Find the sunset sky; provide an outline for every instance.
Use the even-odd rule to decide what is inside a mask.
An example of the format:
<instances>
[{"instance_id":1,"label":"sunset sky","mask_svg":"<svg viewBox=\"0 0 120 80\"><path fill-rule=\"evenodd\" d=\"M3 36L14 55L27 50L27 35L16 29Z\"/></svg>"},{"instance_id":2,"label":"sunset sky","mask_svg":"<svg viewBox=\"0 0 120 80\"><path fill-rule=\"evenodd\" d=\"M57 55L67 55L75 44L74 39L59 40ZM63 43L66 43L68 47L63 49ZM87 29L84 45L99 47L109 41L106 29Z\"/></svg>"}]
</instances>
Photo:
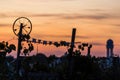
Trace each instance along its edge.
<instances>
[{"instance_id":1,"label":"sunset sky","mask_svg":"<svg viewBox=\"0 0 120 80\"><path fill-rule=\"evenodd\" d=\"M17 38L14 34L12 30L12 25L16 18L23 16L28 18L31 20L33 27L31 34L31 37L33 37L37 39L56 41L64 40L69 41L71 40L71 36L72 28L76 28L77 29L76 36L76 41L87 42L93 44L92 52L92 55L99 56L106 56L106 49L105 44L106 46L106 40L110 39L109 38L113 39L115 47L114 49L114 53L120 55L120 6L120 0L0 0L0 41L4 41L3 40L7 41L15 37ZM39 52L42 52L48 54L55 54L59 56L63 54L66 50L66 48L62 47L61 48L57 48L49 46L45 46L39 45ZM9 42L17 45L17 40L13 40ZM34 52L36 52L36 48L35 48ZM36 43L35 46L36 47Z\"/></svg>"}]
</instances>

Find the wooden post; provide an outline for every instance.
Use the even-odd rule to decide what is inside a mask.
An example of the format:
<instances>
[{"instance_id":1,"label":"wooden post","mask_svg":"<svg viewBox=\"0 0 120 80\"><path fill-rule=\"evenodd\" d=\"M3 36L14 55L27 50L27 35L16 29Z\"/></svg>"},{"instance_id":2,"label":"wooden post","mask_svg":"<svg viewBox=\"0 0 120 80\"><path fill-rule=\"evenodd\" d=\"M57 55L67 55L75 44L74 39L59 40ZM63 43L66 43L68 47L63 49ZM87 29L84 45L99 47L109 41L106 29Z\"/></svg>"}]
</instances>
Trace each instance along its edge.
<instances>
[{"instance_id":1,"label":"wooden post","mask_svg":"<svg viewBox=\"0 0 120 80\"><path fill-rule=\"evenodd\" d=\"M73 28L72 33L71 41L71 45L70 56L72 56L74 45L75 41L76 29L77 28Z\"/></svg>"},{"instance_id":2,"label":"wooden post","mask_svg":"<svg viewBox=\"0 0 120 80\"><path fill-rule=\"evenodd\" d=\"M18 75L19 73L20 64L19 66L20 63L20 60L19 59L21 51L21 47L22 37L22 32L23 24L21 22L20 27L20 29L18 35L18 44L17 57L17 66L16 67L17 71L16 71Z\"/></svg>"},{"instance_id":3,"label":"wooden post","mask_svg":"<svg viewBox=\"0 0 120 80\"><path fill-rule=\"evenodd\" d=\"M91 43L88 47L88 51L87 56L90 57L91 56L90 52L92 51L90 51L92 47Z\"/></svg>"},{"instance_id":4,"label":"wooden post","mask_svg":"<svg viewBox=\"0 0 120 80\"><path fill-rule=\"evenodd\" d=\"M73 28L72 33L71 41L71 45L69 55L69 65L68 63L69 76L70 80L72 78L73 70L73 59L72 58L74 46L75 41L76 29L77 28Z\"/></svg>"}]
</instances>

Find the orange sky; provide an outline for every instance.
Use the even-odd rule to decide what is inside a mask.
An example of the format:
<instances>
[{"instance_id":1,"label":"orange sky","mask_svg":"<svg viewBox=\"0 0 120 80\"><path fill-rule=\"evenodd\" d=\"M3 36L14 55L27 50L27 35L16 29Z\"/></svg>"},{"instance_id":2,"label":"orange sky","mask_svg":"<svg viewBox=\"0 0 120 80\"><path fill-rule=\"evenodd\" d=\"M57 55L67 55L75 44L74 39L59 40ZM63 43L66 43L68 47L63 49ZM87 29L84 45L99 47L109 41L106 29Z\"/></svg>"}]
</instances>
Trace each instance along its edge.
<instances>
[{"instance_id":1,"label":"orange sky","mask_svg":"<svg viewBox=\"0 0 120 80\"><path fill-rule=\"evenodd\" d=\"M28 17L31 21L33 25L33 29L31 33L31 37L38 38L43 40L47 40L58 41L62 40L71 41L70 37L64 37L66 36L70 36L73 27L77 28L77 34L76 41L87 42L91 43L94 45L92 49L92 55L99 56L106 56L106 50L105 48L106 40L110 38L114 40L115 47L114 52L115 54L119 54L120 50L120 42L119 44L120 38L119 39L120 35L119 36L120 28L120 1L118 0L69 0L19 0L21 1L15 0L1 0L0 3L0 41L5 40L5 41L9 40L13 37L15 37L15 36L12 30L12 25L16 18L23 16ZM40 45L39 53L40 52L42 52L48 54L52 54L61 55L65 52L66 48L58 48ZM12 43L17 43L16 41L12 41ZM57 36L59 37L54 37ZM52 50L51 52L49 51Z\"/></svg>"}]
</instances>

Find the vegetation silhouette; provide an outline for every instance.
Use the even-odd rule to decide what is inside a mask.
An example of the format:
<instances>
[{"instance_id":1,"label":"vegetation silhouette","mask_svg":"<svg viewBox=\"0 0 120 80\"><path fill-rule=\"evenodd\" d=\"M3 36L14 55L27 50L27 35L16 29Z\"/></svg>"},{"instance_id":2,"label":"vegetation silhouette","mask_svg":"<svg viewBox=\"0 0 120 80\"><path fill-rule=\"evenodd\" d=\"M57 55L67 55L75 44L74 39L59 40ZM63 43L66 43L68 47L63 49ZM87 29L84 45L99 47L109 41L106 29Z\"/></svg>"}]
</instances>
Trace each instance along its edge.
<instances>
[{"instance_id":1,"label":"vegetation silhouette","mask_svg":"<svg viewBox=\"0 0 120 80\"><path fill-rule=\"evenodd\" d=\"M74 50L75 46L75 39L76 29L74 28L72 32L71 41L71 43L67 43L66 41L60 41L60 43L56 42L52 42L42 41L43 45L47 45L47 44L51 45L52 44L56 46L57 47L63 46L67 46L68 48L68 49L64 56L58 57L55 55L51 55L47 57L47 56L42 53L37 53L36 55L30 56L29 55L30 52L34 50L34 45L33 47L32 41L29 40L31 38L30 35L29 35L32 29L32 25L29 19L28 19L24 17L19 17L21 18L16 19L13 25L13 30L16 36L17 34L18 38L18 47L17 58L15 58L11 56L5 56L10 53L14 50L15 51L16 50L16 46L13 44L9 44L9 43L4 41L0 42L0 80L120 80L120 64L119 57L115 57L113 56L112 58L100 57L96 58L95 56L91 56L91 52L92 44L84 43L80 43L76 49L77 50ZM29 21L30 25L30 27L27 26L27 24L25 24L18 19L25 19ZM82 51L86 48L84 47L87 47L87 55L85 56L82 55L81 52ZM20 29L19 31L15 28L17 20L20 24ZM24 41L26 41L28 45L28 48L21 44ZM111 62L112 65L106 65L106 61ZM29 31L24 30L24 26L25 28L26 26ZM34 39L33 42L37 43L36 42L36 39ZM24 56L20 56L20 55L22 52ZM23 33L22 31L23 30L27 33ZM39 41L38 39L39 43L41 43L40 39ZM109 46L110 45L106 46L109 47Z\"/></svg>"},{"instance_id":2,"label":"vegetation silhouette","mask_svg":"<svg viewBox=\"0 0 120 80\"><path fill-rule=\"evenodd\" d=\"M38 54L31 56L21 56L20 59L21 63L20 70L20 74L19 78L17 78L17 77L14 72L15 70L15 66L16 62L14 58L10 56L6 56L6 53L8 53L8 52L4 53L4 59L3 56L0 56L0 80L19 80L19 79L22 80L41 80L41 79L48 80L52 79L59 80L68 80L69 78L67 69L68 67L68 60L69 48L67 54L60 57L58 57L54 55L46 56L42 53L38 53ZM106 69L100 68L98 61L99 61L99 58L88 56L82 56L80 50L78 49L73 52L73 66L74 64L73 71L72 80L109 80L116 80L120 79L119 74L120 76L120 64L117 63L117 60L120 58L114 57L113 63L115 64L111 67ZM10 48L6 47L5 49L5 42L1 42L0 45L0 52L5 50L8 49L16 50L15 49L15 45L14 47L10 47L11 44L7 46ZM7 50L8 51L10 50Z\"/></svg>"}]
</instances>

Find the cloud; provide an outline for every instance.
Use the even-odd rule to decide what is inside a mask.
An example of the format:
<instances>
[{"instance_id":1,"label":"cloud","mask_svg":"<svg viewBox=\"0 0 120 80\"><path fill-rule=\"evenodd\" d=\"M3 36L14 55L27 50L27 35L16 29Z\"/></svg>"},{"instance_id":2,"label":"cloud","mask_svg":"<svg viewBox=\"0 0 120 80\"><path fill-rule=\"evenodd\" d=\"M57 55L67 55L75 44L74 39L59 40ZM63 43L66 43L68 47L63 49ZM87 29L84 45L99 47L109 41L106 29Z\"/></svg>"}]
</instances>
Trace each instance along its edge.
<instances>
[{"instance_id":1,"label":"cloud","mask_svg":"<svg viewBox=\"0 0 120 80\"><path fill-rule=\"evenodd\" d=\"M95 19L95 20L108 19L109 17L110 16L100 15L75 15L71 16L66 16L62 18L67 19Z\"/></svg>"},{"instance_id":2,"label":"cloud","mask_svg":"<svg viewBox=\"0 0 120 80\"><path fill-rule=\"evenodd\" d=\"M92 45L99 46L105 46L105 44L97 42L91 42Z\"/></svg>"},{"instance_id":3,"label":"cloud","mask_svg":"<svg viewBox=\"0 0 120 80\"><path fill-rule=\"evenodd\" d=\"M8 15L4 13L0 13L0 17L7 17Z\"/></svg>"},{"instance_id":4,"label":"cloud","mask_svg":"<svg viewBox=\"0 0 120 80\"><path fill-rule=\"evenodd\" d=\"M46 17L51 18L66 19L85 19L96 20L111 19L115 18L116 19L120 19L120 16L117 16L105 13L101 13L97 14L98 13L94 14L88 14L84 15L86 14L74 13L41 13L37 14L33 13L32 15L32 13L22 12L13 12L15 13L12 12L8 14L4 13L0 13L0 17L16 17L20 16L35 17Z\"/></svg>"},{"instance_id":5,"label":"cloud","mask_svg":"<svg viewBox=\"0 0 120 80\"><path fill-rule=\"evenodd\" d=\"M7 17L13 17L24 16L28 16L32 15L26 12L0 12L0 17L3 18L7 18L5 17L9 18Z\"/></svg>"},{"instance_id":6,"label":"cloud","mask_svg":"<svg viewBox=\"0 0 120 80\"><path fill-rule=\"evenodd\" d=\"M78 1L76 0L36 0L39 1ZM30 0L32 1L34 1L34 0ZM29 1L31 1L29 0L27 0Z\"/></svg>"},{"instance_id":7,"label":"cloud","mask_svg":"<svg viewBox=\"0 0 120 80\"><path fill-rule=\"evenodd\" d=\"M0 27L10 26L10 24L0 24Z\"/></svg>"},{"instance_id":8,"label":"cloud","mask_svg":"<svg viewBox=\"0 0 120 80\"><path fill-rule=\"evenodd\" d=\"M75 0L57 0L60 1L77 1Z\"/></svg>"},{"instance_id":9,"label":"cloud","mask_svg":"<svg viewBox=\"0 0 120 80\"><path fill-rule=\"evenodd\" d=\"M65 13L67 14L61 13L63 14L34 14L29 16L36 17L55 17L63 19L86 19L99 20L105 19L116 18L120 18L120 17L118 17L108 14L105 13L101 14L93 14L95 15L91 14L86 14L88 15L80 14L76 14L78 13L73 14L69 14Z\"/></svg>"},{"instance_id":10,"label":"cloud","mask_svg":"<svg viewBox=\"0 0 120 80\"><path fill-rule=\"evenodd\" d=\"M55 38L53 37L58 38L71 38L71 35L53 35L49 34L51 35L42 34L40 35L35 36L38 37L51 37ZM77 34L76 38L87 39L91 37L78 35Z\"/></svg>"},{"instance_id":11,"label":"cloud","mask_svg":"<svg viewBox=\"0 0 120 80\"><path fill-rule=\"evenodd\" d=\"M92 11L97 12L102 12L106 10L100 9L84 9L87 11L91 11L94 12Z\"/></svg>"},{"instance_id":12,"label":"cloud","mask_svg":"<svg viewBox=\"0 0 120 80\"><path fill-rule=\"evenodd\" d=\"M69 35L45 35L48 37L53 37L66 38L71 38L71 36ZM84 36L76 36L76 38L80 38L85 39L90 37Z\"/></svg>"},{"instance_id":13,"label":"cloud","mask_svg":"<svg viewBox=\"0 0 120 80\"><path fill-rule=\"evenodd\" d=\"M28 16L35 17L59 17L65 15L63 14L33 14Z\"/></svg>"},{"instance_id":14,"label":"cloud","mask_svg":"<svg viewBox=\"0 0 120 80\"><path fill-rule=\"evenodd\" d=\"M117 27L120 27L120 24L110 24Z\"/></svg>"}]
</instances>

